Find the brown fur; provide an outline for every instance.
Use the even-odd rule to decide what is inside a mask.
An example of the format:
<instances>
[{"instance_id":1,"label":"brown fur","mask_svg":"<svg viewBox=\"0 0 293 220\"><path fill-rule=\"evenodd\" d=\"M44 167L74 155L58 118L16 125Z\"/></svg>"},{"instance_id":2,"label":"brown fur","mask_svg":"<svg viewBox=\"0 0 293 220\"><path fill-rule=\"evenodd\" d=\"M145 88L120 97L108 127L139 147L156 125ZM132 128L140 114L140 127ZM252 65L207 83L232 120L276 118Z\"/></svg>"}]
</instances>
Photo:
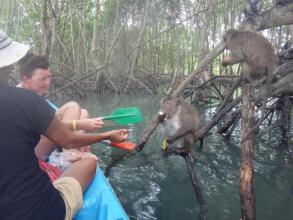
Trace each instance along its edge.
<instances>
[{"instance_id":1,"label":"brown fur","mask_svg":"<svg viewBox=\"0 0 293 220\"><path fill-rule=\"evenodd\" d=\"M272 76L276 63L277 58L274 53L274 50L271 44L266 38L261 35L254 32L230 30L225 33L224 38L225 48L231 52L231 58L224 58L222 62L223 66L232 65L238 63L241 65L242 73L242 79L247 81L256 85L255 80L260 78L264 76L266 79L266 84L263 88L259 93L264 97L262 101L262 117L264 116L265 104L267 98L268 98L271 91Z\"/></svg>"},{"instance_id":2,"label":"brown fur","mask_svg":"<svg viewBox=\"0 0 293 220\"><path fill-rule=\"evenodd\" d=\"M164 121L162 122L164 135L169 143L169 150L173 153L179 154L189 152L192 145L194 141L193 133L199 128L201 123L199 114L195 108L191 107L188 103L181 99L171 96L169 96L162 102L160 111L166 116Z\"/></svg>"},{"instance_id":3,"label":"brown fur","mask_svg":"<svg viewBox=\"0 0 293 220\"><path fill-rule=\"evenodd\" d=\"M225 48L231 52L232 57L223 59L223 66L230 65L237 63L241 64L243 77L247 79L256 79L261 77L264 75L272 74L276 63L276 57L274 53L274 49L269 41L261 35L254 32L244 31L228 30L224 36Z\"/></svg>"}]
</instances>

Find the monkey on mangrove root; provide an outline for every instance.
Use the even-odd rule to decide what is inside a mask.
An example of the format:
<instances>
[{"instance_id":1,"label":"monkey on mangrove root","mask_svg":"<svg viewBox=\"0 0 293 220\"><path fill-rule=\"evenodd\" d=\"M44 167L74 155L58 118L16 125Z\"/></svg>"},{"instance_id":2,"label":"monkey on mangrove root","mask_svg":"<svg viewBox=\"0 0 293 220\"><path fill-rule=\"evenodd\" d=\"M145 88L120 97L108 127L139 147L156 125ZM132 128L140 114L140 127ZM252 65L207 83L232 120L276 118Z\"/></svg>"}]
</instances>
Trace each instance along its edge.
<instances>
[{"instance_id":1,"label":"monkey on mangrove root","mask_svg":"<svg viewBox=\"0 0 293 220\"><path fill-rule=\"evenodd\" d=\"M271 90L272 77L276 62L276 57L273 48L271 44L266 38L261 35L254 32L232 30L228 30L223 37L225 48L231 52L231 56L223 59L222 64L223 66L232 65L238 63L241 65L242 73L241 80L247 81L254 84L256 80L265 77L266 83L263 90L261 91L264 95L264 99L262 103L264 109L265 101L269 97Z\"/></svg>"},{"instance_id":2,"label":"monkey on mangrove root","mask_svg":"<svg viewBox=\"0 0 293 220\"><path fill-rule=\"evenodd\" d=\"M168 144L167 149L163 148L163 152L165 156L167 156L173 153L177 155L183 155L189 152L195 140L193 134L196 130L200 128L201 124L200 116L197 110L189 105L188 103L183 100L173 96L168 95L162 102L159 114L160 122L162 123L163 131L167 144ZM201 148L203 141L201 138Z\"/></svg>"},{"instance_id":3,"label":"monkey on mangrove root","mask_svg":"<svg viewBox=\"0 0 293 220\"><path fill-rule=\"evenodd\" d=\"M196 195L199 203L200 207L199 219L205 219L207 209L203 194L195 171L192 165L193 159L191 151L191 148L195 140L194 132L200 128L201 126L200 116L196 109L192 107L186 102L182 99L169 95L162 101L158 119L162 123L163 131L166 140L163 147L163 155L166 157L172 154L178 155L182 156L185 160L190 178ZM203 140L201 137L201 148Z\"/></svg>"}]
</instances>

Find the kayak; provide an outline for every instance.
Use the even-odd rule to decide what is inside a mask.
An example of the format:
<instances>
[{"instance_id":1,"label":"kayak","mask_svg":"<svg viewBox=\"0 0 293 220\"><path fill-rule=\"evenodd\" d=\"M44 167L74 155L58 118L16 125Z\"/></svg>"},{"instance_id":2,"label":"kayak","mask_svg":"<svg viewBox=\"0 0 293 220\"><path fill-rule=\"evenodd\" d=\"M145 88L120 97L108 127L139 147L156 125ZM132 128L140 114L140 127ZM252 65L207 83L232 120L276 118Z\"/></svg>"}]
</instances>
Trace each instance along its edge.
<instances>
[{"instance_id":1,"label":"kayak","mask_svg":"<svg viewBox=\"0 0 293 220\"><path fill-rule=\"evenodd\" d=\"M101 169L97 165L96 173L94 178L92 182L89 186L84 195L82 208L78 211L73 220L128 220L129 218L124 210L111 186L104 175Z\"/></svg>"},{"instance_id":2,"label":"kayak","mask_svg":"<svg viewBox=\"0 0 293 220\"><path fill-rule=\"evenodd\" d=\"M128 216L124 210L111 186L107 180L99 166L97 164L96 172L92 182L87 189L83 196L83 205L81 209L75 214L74 220L129 220ZM60 170L56 167L50 164L43 161L39 161L39 165L41 169L45 171L48 175L51 181L54 182L61 174Z\"/></svg>"}]
</instances>

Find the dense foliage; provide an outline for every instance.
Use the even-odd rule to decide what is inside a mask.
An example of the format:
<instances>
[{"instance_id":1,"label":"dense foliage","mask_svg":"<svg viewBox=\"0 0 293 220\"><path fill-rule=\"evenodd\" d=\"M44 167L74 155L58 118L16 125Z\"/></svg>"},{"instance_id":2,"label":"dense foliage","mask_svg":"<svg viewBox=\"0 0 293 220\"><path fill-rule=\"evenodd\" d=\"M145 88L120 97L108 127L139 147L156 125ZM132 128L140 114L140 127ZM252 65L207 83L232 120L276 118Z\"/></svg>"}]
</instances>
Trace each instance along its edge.
<instances>
[{"instance_id":1,"label":"dense foliage","mask_svg":"<svg viewBox=\"0 0 293 220\"><path fill-rule=\"evenodd\" d=\"M243 19L243 1L237 0L226 1L220 0L197 1L191 0L158 0L154 1L146 0L66 0L62 1L54 0L0 0L0 28L4 29L13 39L28 43L32 46L32 50L37 53L46 53L50 58L52 65L52 72L59 77L79 77L94 69L101 68L107 64L111 64L93 79L97 81L101 74L111 78L121 75L125 76L129 75L134 76L138 73L173 76L174 73L185 77L191 73L199 59L218 43L226 29L236 27ZM283 27L279 27L265 32L277 49L289 38L289 31ZM219 61L215 60L211 67L213 74L219 74ZM266 10L272 7L272 1L263 1L264 5L262 10Z\"/></svg>"}]
</instances>

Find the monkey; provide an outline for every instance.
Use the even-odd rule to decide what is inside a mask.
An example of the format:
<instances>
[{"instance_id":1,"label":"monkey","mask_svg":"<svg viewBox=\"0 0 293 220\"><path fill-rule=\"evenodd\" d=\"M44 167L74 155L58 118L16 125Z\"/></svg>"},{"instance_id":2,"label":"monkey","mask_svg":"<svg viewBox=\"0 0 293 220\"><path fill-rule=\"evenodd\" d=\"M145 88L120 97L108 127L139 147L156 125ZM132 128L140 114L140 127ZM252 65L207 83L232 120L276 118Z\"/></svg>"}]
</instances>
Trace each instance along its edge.
<instances>
[{"instance_id":1,"label":"monkey","mask_svg":"<svg viewBox=\"0 0 293 220\"><path fill-rule=\"evenodd\" d=\"M262 1L260 0L244 0L244 13L247 18L252 17L259 13L262 7Z\"/></svg>"},{"instance_id":2,"label":"monkey","mask_svg":"<svg viewBox=\"0 0 293 220\"><path fill-rule=\"evenodd\" d=\"M283 6L290 3L293 3L293 0L274 0L274 5L277 6Z\"/></svg>"},{"instance_id":3,"label":"monkey","mask_svg":"<svg viewBox=\"0 0 293 220\"><path fill-rule=\"evenodd\" d=\"M232 65L238 63L241 65L242 72L241 76L241 80L247 81L254 84L256 79L266 78L266 83L264 92L265 96L262 104L264 109L266 99L268 98L271 91L272 76L275 66L277 60L275 55L274 50L271 44L266 38L261 35L254 32L232 30L228 30L224 35L223 40L225 45L225 49L229 50L231 53L231 57L224 58L222 62L222 66Z\"/></svg>"},{"instance_id":4,"label":"monkey","mask_svg":"<svg viewBox=\"0 0 293 220\"><path fill-rule=\"evenodd\" d=\"M167 19L168 25L175 25L176 23L176 19L178 19L179 15L179 13L176 9L172 8L171 7L169 14L166 19Z\"/></svg>"},{"instance_id":5,"label":"monkey","mask_svg":"<svg viewBox=\"0 0 293 220\"><path fill-rule=\"evenodd\" d=\"M268 76L272 75L275 67L276 61L276 57L273 48L271 44L266 38L261 35L254 32L246 31L228 30L223 37L225 48L231 52L231 57L227 57L223 59L222 64L224 66L240 63L242 70L242 77L246 80L259 79L264 76Z\"/></svg>"},{"instance_id":6,"label":"monkey","mask_svg":"<svg viewBox=\"0 0 293 220\"><path fill-rule=\"evenodd\" d=\"M195 140L194 139L193 133L200 128L201 124L200 116L197 110L189 105L188 103L183 100L173 96L169 95L162 101L161 106L159 113L160 117L160 122L162 123L163 131L165 137L168 144L168 148L165 153L169 154L174 153L177 155L185 154L189 152ZM201 138L201 149L203 140Z\"/></svg>"},{"instance_id":7,"label":"monkey","mask_svg":"<svg viewBox=\"0 0 293 220\"><path fill-rule=\"evenodd\" d=\"M204 219L207 211L205 200L194 169L192 165L194 158L191 152L191 148L195 140L194 134L193 133L200 128L201 125L200 116L196 109L192 107L186 102L182 99L169 95L162 101L160 111L158 116L158 120L162 123L163 131L167 144L166 149L163 149L163 153L164 157L167 157L173 153L176 155L182 156L185 160L190 178L196 195L200 206L200 214L199 219ZM201 144L200 148L202 148L203 139L201 137Z\"/></svg>"}]
</instances>

